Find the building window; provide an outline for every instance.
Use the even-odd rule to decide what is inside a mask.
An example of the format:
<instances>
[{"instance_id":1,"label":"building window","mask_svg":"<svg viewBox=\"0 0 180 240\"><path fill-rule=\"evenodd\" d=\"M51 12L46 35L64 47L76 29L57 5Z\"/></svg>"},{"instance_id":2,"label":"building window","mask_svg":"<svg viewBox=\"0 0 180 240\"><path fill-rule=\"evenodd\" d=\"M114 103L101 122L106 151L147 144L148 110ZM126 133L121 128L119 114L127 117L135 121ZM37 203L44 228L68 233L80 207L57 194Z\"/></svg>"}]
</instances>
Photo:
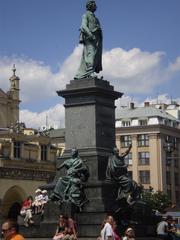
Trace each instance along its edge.
<instances>
[{"instance_id":1,"label":"building window","mask_svg":"<svg viewBox=\"0 0 180 240\"><path fill-rule=\"evenodd\" d=\"M43 161L47 161L47 146L45 145L41 145L41 160Z\"/></svg>"},{"instance_id":2,"label":"building window","mask_svg":"<svg viewBox=\"0 0 180 240\"><path fill-rule=\"evenodd\" d=\"M147 119L142 119L140 120L139 121L139 125L142 126L146 126L148 122Z\"/></svg>"},{"instance_id":3,"label":"building window","mask_svg":"<svg viewBox=\"0 0 180 240\"><path fill-rule=\"evenodd\" d=\"M126 155L125 159L124 157L125 164L130 165L132 165L132 153L128 153L130 154Z\"/></svg>"},{"instance_id":4,"label":"building window","mask_svg":"<svg viewBox=\"0 0 180 240\"><path fill-rule=\"evenodd\" d=\"M167 152L166 155L166 165L169 166L171 165L172 158L171 153Z\"/></svg>"},{"instance_id":5,"label":"building window","mask_svg":"<svg viewBox=\"0 0 180 240\"><path fill-rule=\"evenodd\" d=\"M168 198L171 199L171 190L169 188L167 191Z\"/></svg>"},{"instance_id":6,"label":"building window","mask_svg":"<svg viewBox=\"0 0 180 240\"><path fill-rule=\"evenodd\" d=\"M131 180L133 177L133 172L132 171L128 171L128 176Z\"/></svg>"},{"instance_id":7,"label":"building window","mask_svg":"<svg viewBox=\"0 0 180 240\"><path fill-rule=\"evenodd\" d=\"M141 184L150 184L150 171L146 170L144 171L139 171L139 179Z\"/></svg>"},{"instance_id":8,"label":"building window","mask_svg":"<svg viewBox=\"0 0 180 240\"><path fill-rule=\"evenodd\" d=\"M129 147L132 143L132 139L130 135L125 135L127 136L121 136L120 139L122 148L123 147Z\"/></svg>"},{"instance_id":9,"label":"building window","mask_svg":"<svg viewBox=\"0 0 180 240\"><path fill-rule=\"evenodd\" d=\"M179 175L176 171L174 174L174 179L176 187L177 186L179 186Z\"/></svg>"},{"instance_id":10,"label":"building window","mask_svg":"<svg viewBox=\"0 0 180 240\"><path fill-rule=\"evenodd\" d=\"M131 122L129 121L122 121L122 127L127 127L131 126Z\"/></svg>"},{"instance_id":11,"label":"building window","mask_svg":"<svg viewBox=\"0 0 180 240\"><path fill-rule=\"evenodd\" d=\"M179 203L180 199L180 195L179 191L175 191L176 203Z\"/></svg>"},{"instance_id":12,"label":"building window","mask_svg":"<svg viewBox=\"0 0 180 240\"><path fill-rule=\"evenodd\" d=\"M163 121L164 125L169 126L170 126L170 120L166 119L163 119Z\"/></svg>"},{"instance_id":13,"label":"building window","mask_svg":"<svg viewBox=\"0 0 180 240\"><path fill-rule=\"evenodd\" d=\"M140 134L142 135L138 135L138 146L141 147L145 146L149 146L149 136L146 134Z\"/></svg>"},{"instance_id":14,"label":"building window","mask_svg":"<svg viewBox=\"0 0 180 240\"><path fill-rule=\"evenodd\" d=\"M19 159L20 159L21 155L21 143L19 142L14 142L14 158Z\"/></svg>"},{"instance_id":15,"label":"building window","mask_svg":"<svg viewBox=\"0 0 180 240\"><path fill-rule=\"evenodd\" d=\"M177 149L178 149L178 145L179 139L178 138L174 138L173 143L174 141L174 148Z\"/></svg>"},{"instance_id":16,"label":"building window","mask_svg":"<svg viewBox=\"0 0 180 240\"><path fill-rule=\"evenodd\" d=\"M150 155L150 153L148 152L140 152L138 153L139 157L139 165L149 165Z\"/></svg>"},{"instance_id":17,"label":"building window","mask_svg":"<svg viewBox=\"0 0 180 240\"><path fill-rule=\"evenodd\" d=\"M169 171L167 171L166 174L166 181L167 185L170 185L171 183L171 175Z\"/></svg>"},{"instance_id":18,"label":"building window","mask_svg":"<svg viewBox=\"0 0 180 240\"><path fill-rule=\"evenodd\" d=\"M179 167L179 163L178 159L179 161L178 157L175 156L174 163L174 165L177 169Z\"/></svg>"},{"instance_id":19,"label":"building window","mask_svg":"<svg viewBox=\"0 0 180 240\"><path fill-rule=\"evenodd\" d=\"M3 146L2 149L2 154L4 159L8 159L10 156L10 148L5 146Z\"/></svg>"}]
</instances>

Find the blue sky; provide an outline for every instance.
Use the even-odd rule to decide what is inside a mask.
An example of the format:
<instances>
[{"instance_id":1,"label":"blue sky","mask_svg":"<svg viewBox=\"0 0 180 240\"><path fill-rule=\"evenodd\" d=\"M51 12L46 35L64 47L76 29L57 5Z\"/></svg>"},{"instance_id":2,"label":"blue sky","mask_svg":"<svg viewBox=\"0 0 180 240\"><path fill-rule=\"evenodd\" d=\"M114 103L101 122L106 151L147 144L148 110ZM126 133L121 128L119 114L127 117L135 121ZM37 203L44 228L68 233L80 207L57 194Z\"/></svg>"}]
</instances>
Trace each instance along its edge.
<instances>
[{"instance_id":1,"label":"blue sky","mask_svg":"<svg viewBox=\"0 0 180 240\"><path fill-rule=\"evenodd\" d=\"M56 95L55 91L61 89L74 77L80 58L82 49L78 44L78 31L81 21L81 17L85 10L85 0L0 0L0 86L5 92L9 86L8 79L11 74L11 67L14 62L17 68L17 74L21 79L21 102L22 118L25 110L30 119L45 114L50 114L52 116L54 107L56 109L58 103L64 103ZM125 93L125 95L140 102L148 98L155 98L158 94L176 99L179 99L179 93L180 85L179 81L180 73L180 33L179 29L180 17L179 11L180 7L180 0L96 0L98 8L96 14L100 21L102 26L104 39L103 42L104 51L103 58L103 66L104 70L101 74L114 85L116 89ZM63 118L63 113L57 118ZM59 106L62 111L63 112L63 107ZM37 125L42 123L36 122Z\"/></svg>"}]
</instances>

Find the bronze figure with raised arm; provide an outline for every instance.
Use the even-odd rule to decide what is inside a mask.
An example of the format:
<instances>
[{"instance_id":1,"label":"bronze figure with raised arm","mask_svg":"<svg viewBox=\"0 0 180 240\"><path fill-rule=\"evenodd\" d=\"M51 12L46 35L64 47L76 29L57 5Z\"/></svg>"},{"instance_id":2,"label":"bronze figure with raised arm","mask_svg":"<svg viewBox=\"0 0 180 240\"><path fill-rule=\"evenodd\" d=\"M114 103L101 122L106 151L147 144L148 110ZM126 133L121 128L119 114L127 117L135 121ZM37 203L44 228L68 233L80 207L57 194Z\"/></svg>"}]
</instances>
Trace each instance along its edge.
<instances>
[{"instance_id":1,"label":"bronze figure with raised arm","mask_svg":"<svg viewBox=\"0 0 180 240\"><path fill-rule=\"evenodd\" d=\"M126 199L127 203L131 205L134 204L140 193L140 188L135 181L131 179L128 175L128 165L124 163L124 158L128 155L132 147L131 144L128 149L123 153L119 155L119 151L117 147L116 146L113 150L113 154L109 157L108 162L106 173L106 176L107 180L118 183L118 187L119 185L117 200Z\"/></svg>"}]
</instances>

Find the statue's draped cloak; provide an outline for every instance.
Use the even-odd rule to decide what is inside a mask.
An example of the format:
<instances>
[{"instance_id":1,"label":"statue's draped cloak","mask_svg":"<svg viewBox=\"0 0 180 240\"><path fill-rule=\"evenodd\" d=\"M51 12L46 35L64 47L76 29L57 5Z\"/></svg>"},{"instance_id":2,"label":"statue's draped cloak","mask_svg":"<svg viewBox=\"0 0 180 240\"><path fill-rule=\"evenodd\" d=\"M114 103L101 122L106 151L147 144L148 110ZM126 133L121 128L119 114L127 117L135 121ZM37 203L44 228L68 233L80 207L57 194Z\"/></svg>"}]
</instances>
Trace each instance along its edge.
<instances>
[{"instance_id":1,"label":"statue's draped cloak","mask_svg":"<svg viewBox=\"0 0 180 240\"><path fill-rule=\"evenodd\" d=\"M73 158L69 159L64 162L64 166L67 170L67 175L65 176L60 177L55 186L53 193L61 202L65 202L67 201L71 202L80 207L82 205L87 201L84 191L83 186L84 182L86 182L89 176L89 170L87 166L83 160L78 157L77 158Z\"/></svg>"},{"instance_id":2,"label":"statue's draped cloak","mask_svg":"<svg viewBox=\"0 0 180 240\"><path fill-rule=\"evenodd\" d=\"M135 197L138 188L137 183L130 178L128 177L127 166L124 162L124 158L120 156L113 155L109 157L108 164L107 168L106 173L107 180L118 183L119 187L118 191L118 195L117 199L127 198L130 195Z\"/></svg>"},{"instance_id":3,"label":"statue's draped cloak","mask_svg":"<svg viewBox=\"0 0 180 240\"><path fill-rule=\"evenodd\" d=\"M82 24L80 30L80 43L83 43L84 47L81 60L80 66L77 73L75 77L77 79L86 78L90 76L94 72L98 73L103 70L102 69L102 33L99 20L96 18L95 14L90 11L87 11L82 17ZM93 36L94 39L93 39L89 36Z\"/></svg>"}]
</instances>

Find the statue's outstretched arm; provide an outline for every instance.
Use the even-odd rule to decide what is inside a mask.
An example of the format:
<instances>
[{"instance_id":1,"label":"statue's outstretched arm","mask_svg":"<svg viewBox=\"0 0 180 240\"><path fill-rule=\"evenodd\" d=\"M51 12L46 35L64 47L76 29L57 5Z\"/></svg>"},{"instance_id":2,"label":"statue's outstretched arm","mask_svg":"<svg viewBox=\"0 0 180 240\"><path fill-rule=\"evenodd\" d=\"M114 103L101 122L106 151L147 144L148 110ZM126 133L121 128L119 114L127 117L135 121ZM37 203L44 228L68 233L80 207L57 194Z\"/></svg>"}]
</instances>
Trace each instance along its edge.
<instances>
[{"instance_id":1,"label":"statue's outstretched arm","mask_svg":"<svg viewBox=\"0 0 180 240\"><path fill-rule=\"evenodd\" d=\"M123 153L121 155L122 158L126 157L129 153L132 147L132 145L130 145L128 149Z\"/></svg>"}]
</instances>

